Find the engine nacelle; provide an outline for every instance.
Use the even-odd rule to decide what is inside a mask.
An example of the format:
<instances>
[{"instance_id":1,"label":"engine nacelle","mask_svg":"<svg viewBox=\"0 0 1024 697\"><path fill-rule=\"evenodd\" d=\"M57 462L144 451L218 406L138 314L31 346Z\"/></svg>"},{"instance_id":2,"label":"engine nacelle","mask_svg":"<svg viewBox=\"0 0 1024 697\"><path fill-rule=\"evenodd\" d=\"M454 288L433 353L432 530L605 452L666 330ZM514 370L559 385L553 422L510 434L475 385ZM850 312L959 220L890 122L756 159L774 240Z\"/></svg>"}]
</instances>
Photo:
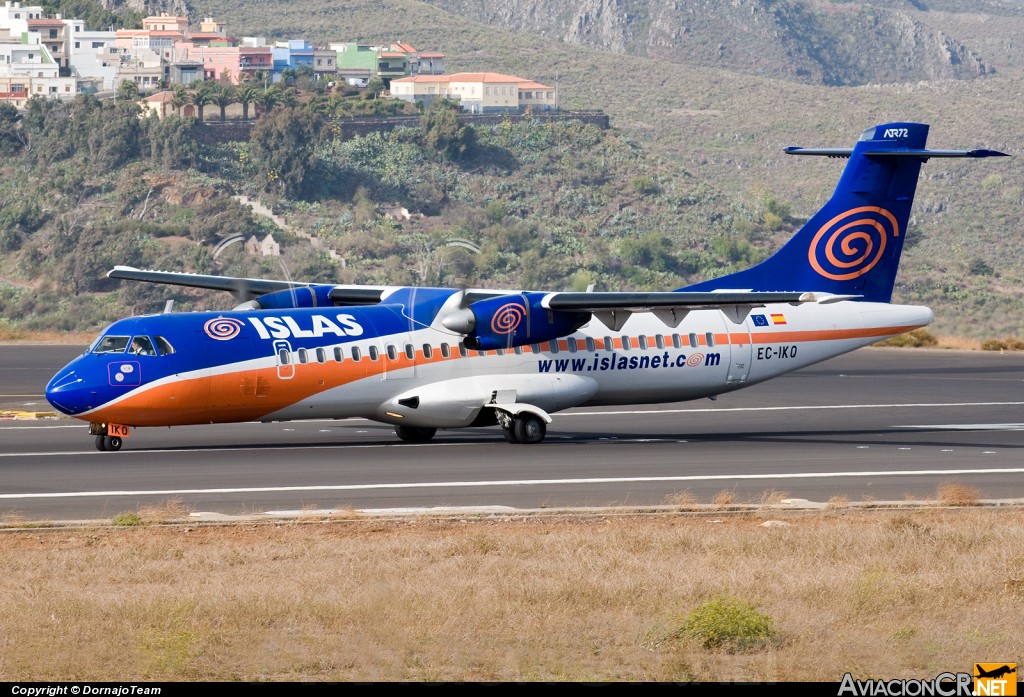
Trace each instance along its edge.
<instances>
[{"instance_id":1,"label":"engine nacelle","mask_svg":"<svg viewBox=\"0 0 1024 697\"><path fill-rule=\"evenodd\" d=\"M321 307L334 307L334 302L330 299L329 294L335 286L333 285L320 284L309 286L302 286L261 295L253 302L252 307L259 309L283 309Z\"/></svg>"},{"instance_id":2,"label":"engine nacelle","mask_svg":"<svg viewBox=\"0 0 1024 697\"><path fill-rule=\"evenodd\" d=\"M544 342L571 334L592 318L590 312L551 311L541 306L541 302L547 294L537 292L495 297L473 303L467 308L454 312L441 321L446 328L465 334L465 347L476 350L493 350Z\"/></svg>"}]
</instances>

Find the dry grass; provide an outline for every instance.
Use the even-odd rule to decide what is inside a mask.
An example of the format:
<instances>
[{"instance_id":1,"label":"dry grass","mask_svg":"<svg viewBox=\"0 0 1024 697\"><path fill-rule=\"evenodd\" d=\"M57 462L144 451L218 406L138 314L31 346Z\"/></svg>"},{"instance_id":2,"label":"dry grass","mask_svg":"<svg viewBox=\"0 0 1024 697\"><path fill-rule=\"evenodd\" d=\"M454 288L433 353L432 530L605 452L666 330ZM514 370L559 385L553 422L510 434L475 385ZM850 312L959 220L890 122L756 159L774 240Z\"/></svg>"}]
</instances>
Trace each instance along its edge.
<instances>
[{"instance_id":1,"label":"dry grass","mask_svg":"<svg viewBox=\"0 0 1024 697\"><path fill-rule=\"evenodd\" d=\"M851 508L820 513L785 511L730 513L687 513L530 517L362 519L221 526L189 524L9 531L0 532L0 681L838 681L847 670L859 677L930 678L943 671L969 671L974 661L1023 661L1018 629L1024 621L1019 551L1024 547L1024 510L977 507L866 512ZM701 637L731 632L732 651L706 648L690 628L695 612L724 597L727 612L705 618ZM748 641L764 626L771 627L771 641Z\"/></svg>"},{"instance_id":2,"label":"dry grass","mask_svg":"<svg viewBox=\"0 0 1024 697\"><path fill-rule=\"evenodd\" d=\"M953 482L938 485L936 500L948 506L972 506L978 504L981 496L979 491L971 487L961 484Z\"/></svg>"}]
</instances>

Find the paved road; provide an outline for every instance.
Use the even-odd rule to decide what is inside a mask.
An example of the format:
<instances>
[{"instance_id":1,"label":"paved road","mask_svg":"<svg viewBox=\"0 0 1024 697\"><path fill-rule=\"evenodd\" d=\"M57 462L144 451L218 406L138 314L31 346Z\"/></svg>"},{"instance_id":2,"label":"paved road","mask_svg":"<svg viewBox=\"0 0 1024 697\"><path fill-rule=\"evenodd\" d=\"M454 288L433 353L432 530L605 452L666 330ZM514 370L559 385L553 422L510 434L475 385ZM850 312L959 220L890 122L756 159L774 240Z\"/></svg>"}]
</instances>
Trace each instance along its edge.
<instances>
[{"instance_id":1,"label":"paved road","mask_svg":"<svg viewBox=\"0 0 1024 697\"><path fill-rule=\"evenodd\" d=\"M121 512L177 501L196 513L234 515L349 508L365 510L475 506L523 508L662 505L684 497L706 504L727 494L742 503L782 496L819 502L839 497L852 501L933 500L941 486L960 483L987 499L1024 499L1024 354L869 348L712 401L635 407L582 409L556 414L545 443L535 446L508 445L497 428L443 432L429 445L400 443L389 427L365 421L315 421L137 430L118 453L97 453L85 425L68 419L0 420L0 515L31 520L107 519ZM51 346L1 346L0 351L1 408L43 409L42 389L50 375L83 347Z\"/></svg>"}]
</instances>

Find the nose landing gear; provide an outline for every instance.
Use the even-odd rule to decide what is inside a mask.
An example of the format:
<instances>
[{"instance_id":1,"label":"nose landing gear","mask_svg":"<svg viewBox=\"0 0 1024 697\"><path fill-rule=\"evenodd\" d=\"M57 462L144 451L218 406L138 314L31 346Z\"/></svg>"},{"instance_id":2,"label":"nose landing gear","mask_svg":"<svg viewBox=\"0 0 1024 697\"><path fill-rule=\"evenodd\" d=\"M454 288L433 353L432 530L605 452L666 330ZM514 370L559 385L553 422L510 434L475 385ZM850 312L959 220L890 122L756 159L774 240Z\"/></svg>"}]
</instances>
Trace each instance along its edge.
<instances>
[{"instance_id":1,"label":"nose landing gear","mask_svg":"<svg viewBox=\"0 0 1024 697\"><path fill-rule=\"evenodd\" d=\"M108 436L98 435L95 439L95 445L98 451L117 451L121 449L123 442L122 438L117 436Z\"/></svg>"},{"instance_id":2,"label":"nose landing gear","mask_svg":"<svg viewBox=\"0 0 1024 697\"><path fill-rule=\"evenodd\" d=\"M130 432L130 427L120 424L106 423L90 423L90 434L95 436L95 446L98 451L117 451L121 449L124 438L128 436Z\"/></svg>"}]
</instances>

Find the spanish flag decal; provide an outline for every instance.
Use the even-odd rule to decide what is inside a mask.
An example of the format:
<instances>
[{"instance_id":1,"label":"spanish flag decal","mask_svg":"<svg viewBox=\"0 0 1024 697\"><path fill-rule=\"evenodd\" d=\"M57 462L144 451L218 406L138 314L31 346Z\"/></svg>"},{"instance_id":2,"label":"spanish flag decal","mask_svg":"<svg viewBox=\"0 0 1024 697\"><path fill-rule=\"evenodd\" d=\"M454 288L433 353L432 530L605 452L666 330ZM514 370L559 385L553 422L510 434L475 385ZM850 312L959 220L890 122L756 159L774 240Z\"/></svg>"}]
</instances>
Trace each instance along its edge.
<instances>
[{"instance_id":1,"label":"spanish flag decal","mask_svg":"<svg viewBox=\"0 0 1024 697\"><path fill-rule=\"evenodd\" d=\"M778 313L772 313L771 317L773 324L778 325L783 325L787 324L786 320L783 314Z\"/></svg>"}]
</instances>

